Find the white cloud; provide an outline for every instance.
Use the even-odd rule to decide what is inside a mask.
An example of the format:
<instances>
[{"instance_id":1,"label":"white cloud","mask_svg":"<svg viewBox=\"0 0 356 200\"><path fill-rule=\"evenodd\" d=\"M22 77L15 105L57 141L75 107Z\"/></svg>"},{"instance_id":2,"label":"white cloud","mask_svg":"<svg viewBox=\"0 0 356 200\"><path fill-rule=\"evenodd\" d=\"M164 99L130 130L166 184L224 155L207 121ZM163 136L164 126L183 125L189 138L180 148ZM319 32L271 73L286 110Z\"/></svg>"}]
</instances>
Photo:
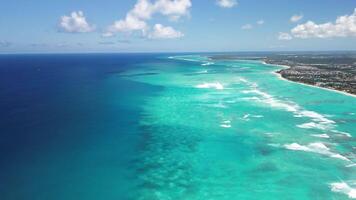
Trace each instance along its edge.
<instances>
[{"instance_id":1,"label":"white cloud","mask_svg":"<svg viewBox=\"0 0 356 200\"><path fill-rule=\"evenodd\" d=\"M292 36L288 33L280 32L278 36L278 39L281 40L292 40Z\"/></svg>"},{"instance_id":2,"label":"white cloud","mask_svg":"<svg viewBox=\"0 0 356 200\"><path fill-rule=\"evenodd\" d=\"M191 1L189 0L158 0L154 5L155 11L167 16L175 18L186 15L189 13L189 9L192 5Z\"/></svg>"},{"instance_id":3,"label":"white cloud","mask_svg":"<svg viewBox=\"0 0 356 200\"><path fill-rule=\"evenodd\" d=\"M111 36L116 32L128 32L140 30L143 31L148 28L146 22L130 14L128 14L125 19L121 20L115 21L113 25L112 25L108 28L108 32L104 33L104 35L111 35Z\"/></svg>"},{"instance_id":4,"label":"white cloud","mask_svg":"<svg viewBox=\"0 0 356 200\"><path fill-rule=\"evenodd\" d=\"M262 25L266 22L264 20L260 20L256 22L258 25Z\"/></svg>"},{"instance_id":5,"label":"white cloud","mask_svg":"<svg viewBox=\"0 0 356 200\"><path fill-rule=\"evenodd\" d=\"M73 33L82 33L91 32L95 30L95 26L88 23L85 17L83 12L81 11L75 12L75 11L71 13L70 16L63 16L60 18L59 27L61 30L61 31Z\"/></svg>"},{"instance_id":6,"label":"white cloud","mask_svg":"<svg viewBox=\"0 0 356 200\"><path fill-rule=\"evenodd\" d=\"M216 1L218 6L225 8L231 8L238 5L238 2L235 0L218 0Z\"/></svg>"},{"instance_id":7,"label":"white cloud","mask_svg":"<svg viewBox=\"0 0 356 200\"><path fill-rule=\"evenodd\" d=\"M166 26L166 27L160 24L156 24L153 28L153 31L149 33L148 37L152 39L170 39L179 38L184 36L184 34L178 31L177 31L171 27L170 26Z\"/></svg>"},{"instance_id":8,"label":"white cloud","mask_svg":"<svg viewBox=\"0 0 356 200\"><path fill-rule=\"evenodd\" d=\"M321 24L316 24L316 23L312 21L308 21L307 23L303 24L297 26L291 30L292 35L297 38L320 38L343 37L356 37L356 8L354 11L351 15L347 15L341 16L336 19L335 23L329 22Z\"/></svg>"},{"instance_id":9,"label":"white cloud","mask_svg":"<svg viewBox=\"0 0 356 200\"><path fill-rule=\"evenodd\" d=\"M301 20L304 16L301 14L297 15L293 15L290 19L290 23L291 22L295 23Z\"/></svg>"},{"instance_id":10,"label":"white cloud","mask_svg":"<svg viewBox=\"0 0 356 200\"><path fill-rule=\"evenodd\" d=\"M151 2L147 0L138 0L134 7L127 15L130 15L137 18L142 19L150 19L154 11L154 8Z\"/></svg>"},{"instance_id":11,"label":"white cloud","mask_svg":"<svg viewBox=\"0 0 356 200\"><path fill-rule=\"evenodd\" d=\"M148 35L147 32L149 28L147 21L152 18L155 13L160 14L164 16L167 16L170 20L175 21L179 20L183 16L189 15L189 10L192 5L191 0L157 0L153 3L148 0L138 0L133 9L127 13L125 18L114 22L111 26L108 27L106 32L101 36L106 37L110 37L115 35L115 33L124 32L141 31L143 35Z\"/></svg>"},{"instance_id":12,"label":"white cloud","mask_svg":"<svg viewBox=\"0 0 356 200\"><path fill-rule=\"evenodd\" d=\"M252 29L254 27L250 24L245 24L247 25L243 25L241 28L241 29L246 30Z\"/></svg>"},{"instance_id":13,"label":"white cloud","mask_svg":"<svg viewBox=\"0 0 356 200\"><path fill-rule=\"evenodd\" d=\"M8 47L12 45L12 43L7 41L0 41L0 47Z\"/></svg>"}]
</instances>

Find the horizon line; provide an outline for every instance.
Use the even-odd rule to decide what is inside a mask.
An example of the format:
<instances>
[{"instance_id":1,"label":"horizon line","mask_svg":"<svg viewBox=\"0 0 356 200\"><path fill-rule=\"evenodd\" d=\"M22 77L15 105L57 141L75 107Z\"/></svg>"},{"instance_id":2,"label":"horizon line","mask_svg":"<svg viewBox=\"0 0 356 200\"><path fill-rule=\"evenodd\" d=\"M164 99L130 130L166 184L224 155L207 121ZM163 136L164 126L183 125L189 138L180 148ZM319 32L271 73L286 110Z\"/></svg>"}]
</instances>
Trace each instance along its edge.
<instances>
[{"instance_id":1,"label":"horizon line","mask_svg":"<svg viewBox=\"0 0 356 200\"><path fill-rule=\"evenodd\" d=\"M51 55L64 54L62 55L69 54L167 54L174 53L178 54L191 53L195 54L204 53L283 53L287 52L292 53L311 53L332 52L336 52L338 53L343 52L347 53L348 52L356 52L356 50L277 50L246 50L242 50L240 51L171 51L173 52L167 51L154 51L150 52L146 51L139 51L117 52L0 52L0 55L40 55L42 54Z\"/></svg>"}]
</instances>

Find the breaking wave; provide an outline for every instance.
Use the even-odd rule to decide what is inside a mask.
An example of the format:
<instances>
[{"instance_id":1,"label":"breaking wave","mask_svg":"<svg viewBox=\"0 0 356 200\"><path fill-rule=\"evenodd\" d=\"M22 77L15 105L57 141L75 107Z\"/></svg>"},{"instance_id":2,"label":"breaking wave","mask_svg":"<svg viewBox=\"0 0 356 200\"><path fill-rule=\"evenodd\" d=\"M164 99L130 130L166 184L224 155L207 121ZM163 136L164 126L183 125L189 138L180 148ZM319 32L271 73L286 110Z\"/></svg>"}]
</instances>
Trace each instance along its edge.
<instances>
[{"instance_id":1,"label":"breaking wave","mask_svg":"<svg viewBox=\"0 0 356 200\"><path fill-rule=\"evenodd\" d=\"M346 194L349 198L356 199L356 189L354 188L353 188L346 183L344 182L337 182L335 183L331 183L330 186L332 191L334 192Z\"/></svg>"},{"instance_id":2,"label":"breaking wave","mask_svg":"<svg viewBox=\"0 0 356 200\"><path fill-rule=\"evenodd\" d=\"M204 83L194 86L197 88L204 89L208 89L213 88L219 90L223 90L224 88L224 87L221 83L217 82L213 83Z\"/></svg>"},{"instance_id":3,"label":"breaking wave","mask_svg":"<svg viewBox=\"0 0 356 200\"><path fill-rule=\"evenodd\" d=\"M342 155L337 153L332 152L326 145L320 142L314 142L316 143L311 143L307 145L301 145L297 143L288 144L284 145L285 148L290 150L299 151L311 152L320 154L328 156L334 158L341 159L346 161L350 161L349 159Z\"/></svg>"}]
</instances>

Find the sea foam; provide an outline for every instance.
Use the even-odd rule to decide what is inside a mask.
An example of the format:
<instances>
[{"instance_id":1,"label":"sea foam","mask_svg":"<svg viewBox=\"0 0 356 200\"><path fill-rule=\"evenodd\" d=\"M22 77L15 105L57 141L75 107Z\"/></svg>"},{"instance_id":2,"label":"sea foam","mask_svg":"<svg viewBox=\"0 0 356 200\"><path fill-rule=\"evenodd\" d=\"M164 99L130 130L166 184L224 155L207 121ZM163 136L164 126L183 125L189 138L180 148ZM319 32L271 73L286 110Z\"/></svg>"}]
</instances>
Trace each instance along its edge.
<instances>
[{"instance_id":1,"label":"sea foam","mask_svg":"<svg viewBox=\"0 0 356 200\"><path fill-rule=\"evenodd\" d=\"M215 64L214 62L209 62L201 64L203 66L207 66Z\"/></svg>"},{"instance_id":2,"label":"sea foam","mask_svg":"<svg viewBox=\"0 0 356 200\"><path fill-rule=\"evenodd\" d=\"M224 88L224 87L221 83L217 82L213 83L206 83L200 84L195 86L196 88L205 89L213 88L219 90L223 90Z\"/></svg>"},{"instance_id":3,"label":"sea foam","mask_svg":"<svg viewBox=\"0 0 356 200\"><path fill-rule=\"evenodd\" d=\"M285 148L290 150L299 151L311 152L320 154L328 156L334 158L341 159L346 161L350 161L349 159L344 156L341 155L333 152L324 144L320 142L314 142L316 143L311 143L305 146L297 143L293 143L284 145Z\"/></svg>"},{"instance_id":4,"label":"sea foam","mask_svg":"<svg viewBox=\"0 0 356 200\"><path fill-rule=\"evenodd\" d=\"M270 105L271 107L287 111L292 112L294 117L301 118L303 117L312 119L311 121L303 124L297 125L297 127L305 129L310 129L329 130L333 130L336 126L334 121L327 118L326 116L316 112L304 109L297 104L293 102L280 100L267 93L262 91L258 89L258 84L249 82L246 80L243 81L252 88L251 89L242 91L243 94L256 94L260 97L252 96L254 97L243 97L242 100L252 100L266 104Z\"/></svg>"},{"instance_id":5,"label":"sea foam","mask_svg":"<svg viewBox=\"0 0 356 200\"><path fill-rule=\"evenodd\" d=\"M314 134L311 136L315 137L322 138L330 138L330 136L326 134Z\"/></svg>"},{"instance_id":6,"label":"sea foam","mask_svg":"<svg viewBox=\"0 0 356 200\"><path fill-rule=\"evenodd\" d=\"M356 189L354 188L353 188L346 183L344 182L337 182L335 183L331 183L330 185L331 189L333 192L342 193L348 195L349 198L356 199Z\"/></svg>"},{"instance_id":7,"label":"sea foam","mask_svg":"<svg viewBox=\"0 0 356 200\"><path fill-rule=\"evenodd\" d=\"M223 121L221 125L220 126L220 127L225 128L231 128L231 121L230 120L226 120L224 121Z\"/></svg>"}]
</instances>

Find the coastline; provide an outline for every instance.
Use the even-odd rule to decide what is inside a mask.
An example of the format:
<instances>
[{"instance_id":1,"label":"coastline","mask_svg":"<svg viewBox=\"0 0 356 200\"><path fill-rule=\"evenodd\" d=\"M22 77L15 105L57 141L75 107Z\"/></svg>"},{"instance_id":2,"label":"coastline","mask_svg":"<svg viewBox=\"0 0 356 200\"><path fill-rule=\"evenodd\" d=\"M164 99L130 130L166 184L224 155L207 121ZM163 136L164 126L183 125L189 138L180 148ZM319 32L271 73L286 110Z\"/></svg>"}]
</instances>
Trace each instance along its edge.
<instances>
[{"instance_id":1,"label":"coastline","mask_svg":"<svg viewBox=\"0 0 356 200\"><path fill-rule=\"evenodd\" d=\"M307 86L317 88L326 90L339 93L344 95L356 98L356 95L342 91L334 89L322 87L310 84L308 84L300 82L290 80L283 77L282 76L278 71L273 71L272 74L276 75L278 78L282 80L291 82L304 85ZM290 66L284 65L273 64L267 63L264 61L261 62L266 65L270 65L282 67L282 68L287 69L291 68Z\"/></svg>"}]
</instances>

